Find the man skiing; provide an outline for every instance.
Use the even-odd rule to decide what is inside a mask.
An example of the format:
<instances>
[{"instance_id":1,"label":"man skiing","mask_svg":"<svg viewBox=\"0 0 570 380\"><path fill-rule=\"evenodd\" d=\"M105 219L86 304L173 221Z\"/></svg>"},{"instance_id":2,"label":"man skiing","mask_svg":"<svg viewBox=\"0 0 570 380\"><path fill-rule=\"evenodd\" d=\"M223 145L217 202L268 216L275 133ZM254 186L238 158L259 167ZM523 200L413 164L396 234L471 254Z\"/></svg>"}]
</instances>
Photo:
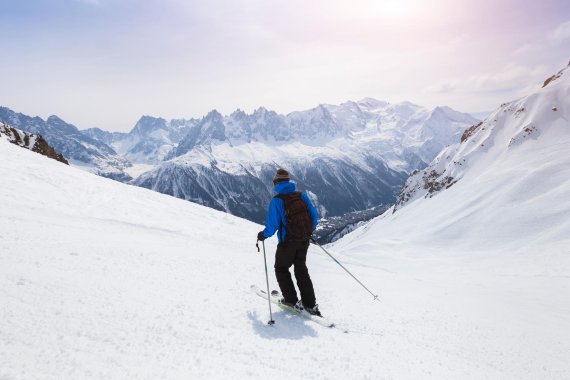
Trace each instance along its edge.
<instances>
[{"instance_id":1,"label":"man skiing","mask_svg":"<svg viewBox=\"0 0 570 380\"><path fill-rule=\"evenodd\" d=\"M283 169L278 169L273 180L274 190L277 194L270 202L265 224L265 229L258 233L257 239L262 241L270 237L277 231L278 243L274 267L277 280L283 296L282 303L288 306L303 309L313 315L321 316L315 297L314 288L307 269L306 262L307 251L309 246L309 239L318 222L318 214L306 193L297 191L294 183L290 182L289 173ZM299 301L289 270L290 266L294 266L294 272L301 299Z\"/></svg>"}]
</instances>

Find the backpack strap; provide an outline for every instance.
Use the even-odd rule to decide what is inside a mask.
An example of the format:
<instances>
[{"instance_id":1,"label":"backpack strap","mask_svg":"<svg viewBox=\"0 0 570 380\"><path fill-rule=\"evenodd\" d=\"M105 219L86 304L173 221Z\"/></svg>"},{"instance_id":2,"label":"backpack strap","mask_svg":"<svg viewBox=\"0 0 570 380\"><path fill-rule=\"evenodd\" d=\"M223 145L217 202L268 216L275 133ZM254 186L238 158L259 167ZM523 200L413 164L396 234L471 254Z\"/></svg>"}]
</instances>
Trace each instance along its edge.
<instances>
[{"instance_id":1,"label":"backpack strap","mask_svg":"<svg viewBox=\"0 0 570 380\"><path fill-rule=\"evenodd\" d=\"M284 201L290 196L295 194L301 194L300 190L286 194L277 194L272 198L278 198L283 200Z\"/></svg>"},{"instance_id":2,"label":"backpack strap","mask_svg":"<svg viewBox=\"0 0 570 380\"><path fill-rule=\"evenodd\" d=\"M279 228L277 231L277 233L281 239L286 240L284 239L283 238L283 218L280 218L279 221ZM273 198L277 198L282 200L283 202L283 217L285 217L285 201L286 195L284 194L278 194L273 197Z\"/></svg>"},{"instance_id":3,"label":"backpack strap","mask_svg":"<svg viewBox=\"0 0 570 380\"><path fill-rule=\"evenodd\" d=\"M280 218L278 230L278 237L281 239L283 239L283 227L282 218ZM284 194L278 194L273 197L273 198L277 198L282 200L283 202L283 206L284 212L285 214L285 198Z\"/></svg>"}]
</instances>

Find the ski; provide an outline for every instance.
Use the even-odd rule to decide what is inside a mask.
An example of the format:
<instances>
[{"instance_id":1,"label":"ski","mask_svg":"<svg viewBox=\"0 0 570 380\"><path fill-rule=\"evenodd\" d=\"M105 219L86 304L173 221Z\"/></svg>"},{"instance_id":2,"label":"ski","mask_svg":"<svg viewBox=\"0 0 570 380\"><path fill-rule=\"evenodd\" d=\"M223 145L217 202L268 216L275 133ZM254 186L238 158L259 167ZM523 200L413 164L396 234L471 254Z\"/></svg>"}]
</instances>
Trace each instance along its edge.
<instances>
[{"instance_id":1,"label":"ski","mask_svg":"<svg viewBox=\"0 0 570 380\"><path fill-rule=\"evenodd\" d=\"M312 321L320 325L325 327L332 328L336 327L335 324L327 320L326 318L312 315L304 310L299 310L289 306L285 305L280 302L281 296L280 292L274 289L269 297L270 302L276 305L285 311ZM262 298L266 299L267 301L268 297L267 292L261 289L256 285L251 285L252 291Z\"/></svg>"}]
</instances>

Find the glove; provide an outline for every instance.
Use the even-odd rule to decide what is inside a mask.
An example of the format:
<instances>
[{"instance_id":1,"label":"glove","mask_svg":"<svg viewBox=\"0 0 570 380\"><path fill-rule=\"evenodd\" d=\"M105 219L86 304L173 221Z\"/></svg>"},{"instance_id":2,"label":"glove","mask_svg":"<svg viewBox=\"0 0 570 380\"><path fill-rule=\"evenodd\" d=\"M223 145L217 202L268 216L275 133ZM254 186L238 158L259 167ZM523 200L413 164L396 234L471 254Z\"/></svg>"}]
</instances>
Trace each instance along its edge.
<instances>
[{"instance_id":1,"label":"glove","mask_svg":"<svg viewBox=\"0 0 570 380\"><path fill-rule=\"evenodd\" d=\"M262 241L264 241L266 239L263 234L263 231L260 231L257 236L257 240Z\"/></svg>"}]
</instances>

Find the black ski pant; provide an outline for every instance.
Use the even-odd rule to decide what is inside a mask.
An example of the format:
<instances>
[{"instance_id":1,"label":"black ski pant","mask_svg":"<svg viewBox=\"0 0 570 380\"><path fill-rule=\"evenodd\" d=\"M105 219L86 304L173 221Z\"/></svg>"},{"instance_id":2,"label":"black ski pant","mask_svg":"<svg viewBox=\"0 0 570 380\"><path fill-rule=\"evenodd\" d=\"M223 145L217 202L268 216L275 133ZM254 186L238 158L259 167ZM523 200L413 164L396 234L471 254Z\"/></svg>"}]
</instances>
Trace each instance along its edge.
<instances>
[{"instance_id":1,"label":"black ski pant","mask_svg":"<svg viewBox=\"0 0 570 380\"><path fill-rule=\"evenodd\" d=\"M312 282L310 278L306 264L307 251L309 246L309 242L299 242L291 241L278 244L276 253L275 266L274 265L277 280L283 296L286 302L295 303L298 301L297 293L295 289L289 269L292 266L294 266L294 272L297 284L301 295L301 299L305 307L310 308L314 307L316 302L314 290Z\"/></svg>"}]
</instances>

